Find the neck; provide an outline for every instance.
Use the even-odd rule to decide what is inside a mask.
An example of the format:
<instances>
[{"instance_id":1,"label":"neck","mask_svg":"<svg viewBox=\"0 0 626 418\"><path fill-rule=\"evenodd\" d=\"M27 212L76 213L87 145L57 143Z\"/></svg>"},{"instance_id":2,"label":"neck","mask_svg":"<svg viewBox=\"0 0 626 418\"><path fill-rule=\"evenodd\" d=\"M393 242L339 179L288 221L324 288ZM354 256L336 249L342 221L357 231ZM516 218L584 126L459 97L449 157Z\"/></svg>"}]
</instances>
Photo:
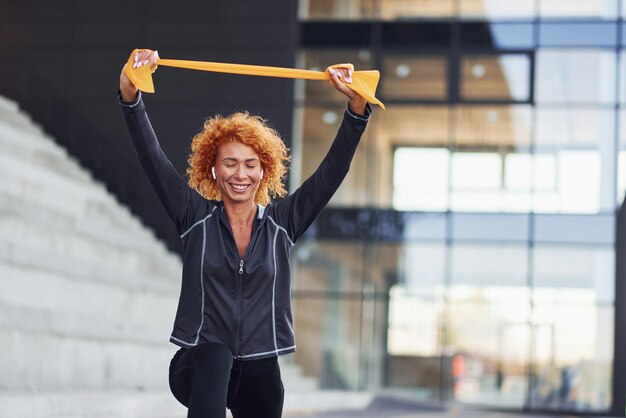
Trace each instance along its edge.
<instances>
[{"instance_id":1,"label":"neck","mask_svg":"<svg viewBox=\"0 0 626 418\"><path fill-rule=\"evenodd\" d=\"M238 204L224 201L224 207L227 215L232 226L233 225L246 225L252 222L256 213L257 208L254 202L243 202Z\"/></svg>"}]
</instances>

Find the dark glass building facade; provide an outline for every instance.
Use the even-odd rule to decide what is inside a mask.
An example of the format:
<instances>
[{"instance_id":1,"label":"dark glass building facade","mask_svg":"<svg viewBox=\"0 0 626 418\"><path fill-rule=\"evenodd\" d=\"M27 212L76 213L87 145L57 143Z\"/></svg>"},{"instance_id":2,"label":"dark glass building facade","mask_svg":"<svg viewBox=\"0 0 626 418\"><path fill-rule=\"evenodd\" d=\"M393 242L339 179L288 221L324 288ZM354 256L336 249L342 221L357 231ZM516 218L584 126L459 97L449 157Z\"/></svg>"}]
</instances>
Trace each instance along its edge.
<instances>
[{"instance_id":1,"label":"dark glass building facade","mask_svg":"<svg viewBox=\"0 0 626 418\"><path fill-rule=\"evenodd\" d=\"M319 70L338 62L353 62L357 69L379 68L382 75L378 93L388 110L376 110L344 184L309 234L295 249L295 314L299 349L292 359L325 388L356 390L395 390L425 401L453 401L523 410L600 412L625 410L616 372L624 363L616 349L616 216L626 188L626 148L623 103L626 98L623 7L619 0L411 0L300 1L298 67ZM295 92L292 187L312 173L328 148L342 115L338 110L342 97L330 91L324 82L297 82Z\"/></svg>"}]
</instances>

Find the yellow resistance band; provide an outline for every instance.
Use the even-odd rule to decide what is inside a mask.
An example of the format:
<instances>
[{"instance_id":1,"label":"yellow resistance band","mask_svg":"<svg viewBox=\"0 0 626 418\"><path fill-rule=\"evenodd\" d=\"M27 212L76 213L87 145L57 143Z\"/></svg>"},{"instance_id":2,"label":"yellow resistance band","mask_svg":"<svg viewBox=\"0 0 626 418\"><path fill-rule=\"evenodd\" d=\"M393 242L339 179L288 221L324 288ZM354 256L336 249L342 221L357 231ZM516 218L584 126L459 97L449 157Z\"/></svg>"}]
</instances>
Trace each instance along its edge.
<instances>
[{"instance_id":1,"label":"yellow resistance band","mask_svg":"<svg viewBox=\"0 0 626 418\"><path fill-rule=\"evenodd\" d=\"M316 80L330 80L330 76L327 72L265 66L235 64L167 59L158 59L157 65L214 72L287 78L294 78ZM380 75L378 70L369 70L367 71L353 71L352 78L352 83L343 83L348 87L367 99L370 103L378 105L384 109L384 104L374 96ZM155 90L151 74L157 69L151 70L147 64L138 68L133 68L134 55L141 50L136 49L131 54L127 63L124 68L124 72L133 84L143 92L154 93ZM328 68L348 68L353 70L352 64L337 64Z\"/></svg>"}]
</instances>

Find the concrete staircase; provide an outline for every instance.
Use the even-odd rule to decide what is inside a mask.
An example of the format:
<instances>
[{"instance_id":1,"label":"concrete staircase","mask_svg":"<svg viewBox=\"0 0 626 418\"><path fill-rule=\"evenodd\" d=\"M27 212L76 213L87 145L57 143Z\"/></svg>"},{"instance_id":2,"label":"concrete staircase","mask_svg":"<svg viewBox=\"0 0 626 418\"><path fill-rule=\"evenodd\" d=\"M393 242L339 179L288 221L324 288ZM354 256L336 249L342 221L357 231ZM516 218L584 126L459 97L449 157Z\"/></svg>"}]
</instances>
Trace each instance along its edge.
<instances>
[{"instance_id":1,"label":"concrete staircase","mask_svg":"<svg viewBox=\"0 0 626 418\"><path fill-rule=\"evenodd\" d=\"M0 417L160 417L185 416L186 411L171 395L167 386L167 368L175 347L168 342L178 296L181 265L177 256L168 252L149 230L58 146L11 101L0 97Z\"/></svg>"}]
</instances>

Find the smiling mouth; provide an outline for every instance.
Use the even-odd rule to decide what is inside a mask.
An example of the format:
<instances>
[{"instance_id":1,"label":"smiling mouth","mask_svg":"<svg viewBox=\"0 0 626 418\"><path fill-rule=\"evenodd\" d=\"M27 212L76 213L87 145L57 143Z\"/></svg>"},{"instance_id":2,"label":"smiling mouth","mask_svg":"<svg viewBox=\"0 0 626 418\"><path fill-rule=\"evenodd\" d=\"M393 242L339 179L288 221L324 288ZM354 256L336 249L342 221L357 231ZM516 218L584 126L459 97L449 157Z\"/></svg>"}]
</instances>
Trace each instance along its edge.
<instances>
[{"instance_id":1,"label":"smiling mouth","mask_svg":"<svg viewBox=\"0 0 626 418\"><path fill-rule=\"evenodd\" d=\"M229 184L234 191L239 193L244 192L251 186L248 184L244 185L238 184L229 183Z\"/></svg>"}]
</instances>

